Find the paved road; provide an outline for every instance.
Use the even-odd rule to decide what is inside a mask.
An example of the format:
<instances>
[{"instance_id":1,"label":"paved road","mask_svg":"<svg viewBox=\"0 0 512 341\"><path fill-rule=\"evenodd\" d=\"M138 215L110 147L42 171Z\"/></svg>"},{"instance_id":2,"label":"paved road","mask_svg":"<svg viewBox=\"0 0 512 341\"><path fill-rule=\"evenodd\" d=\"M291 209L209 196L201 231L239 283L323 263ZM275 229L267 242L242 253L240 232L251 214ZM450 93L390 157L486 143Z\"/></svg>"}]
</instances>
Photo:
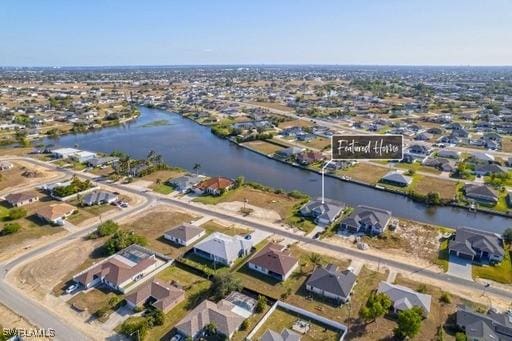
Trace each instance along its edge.
<instances>
[{"instance_id":1,"label":"paved road","mask_svg":"<svg viewBox=\"0 0 512 341\"><path fill-rule=\"evenodd\" d=\"M457 284L461 287L475 291L483 290L483 285L445 273L440 273L410 264L384 258L355 249L332 244L293 233L271 225L257 222L232 214L220 212L214 208L181 201L170 197L165 197L146 191L141 192L124 185L109 184L110 187L116 188L143 196L147 201L136 210L140 211L155 203L156 200L181 208L236 224L244 225L255 229L330 250L342 253L351 258L355 258L389 267L404 273L419 273L445 283ZM20 292L11 286L5 281L6 269L10 269L52 250L60 247L89 233L97 227L97 223L85 230L68 235L63 239L38 248L13 260L6 264L0 265L0 301L35 324L47 328L55 328L60 339L71 340L86 340L87 338L84 334L68 325L49 309L26 297ZM489 287L487 292L501 296L512 301L512 292L507 290L495 287ZM62 170L70 174L79 174L85 177L93 178L93 176L68 170ZM45 162L23 158L47 166Z\"/></svg>"}]
</instances>

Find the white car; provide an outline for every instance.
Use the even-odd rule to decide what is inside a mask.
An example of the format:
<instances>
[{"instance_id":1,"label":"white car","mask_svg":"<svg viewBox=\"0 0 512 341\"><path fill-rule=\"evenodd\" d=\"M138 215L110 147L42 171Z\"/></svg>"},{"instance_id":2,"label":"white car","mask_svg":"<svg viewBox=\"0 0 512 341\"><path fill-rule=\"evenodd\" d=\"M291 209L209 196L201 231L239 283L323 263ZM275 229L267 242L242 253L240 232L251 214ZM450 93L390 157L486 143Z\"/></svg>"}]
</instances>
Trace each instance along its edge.
<instances>
[{"instance_id":1,"label":"white car","mask_svg":"<svg viewBox=\"0 0 512 341\"><path fill-rule=\"evenodd\" d=\"M66 294L70 294L75 291L78 287L78 284L73 284L71 285L65 290Z\"/></svg>"}]
</instances>

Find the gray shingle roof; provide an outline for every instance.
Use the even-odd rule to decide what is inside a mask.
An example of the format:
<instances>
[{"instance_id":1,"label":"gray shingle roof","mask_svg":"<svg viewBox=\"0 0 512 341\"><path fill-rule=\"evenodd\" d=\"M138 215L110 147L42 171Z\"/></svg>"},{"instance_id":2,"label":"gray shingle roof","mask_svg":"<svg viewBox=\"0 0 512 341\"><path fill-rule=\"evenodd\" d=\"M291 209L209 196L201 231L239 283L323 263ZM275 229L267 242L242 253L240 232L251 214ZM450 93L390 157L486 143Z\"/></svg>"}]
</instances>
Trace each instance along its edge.
<instances>
[{"instance_id":1,"label":"gray shingle roof","mask_svg":"<svg viewBox=\"0 0 512 341\"><path fill-rule=\"evenodd\" d=\"M165 233L166 236L170 236L184 241L188 241L194 238L200 234L204 231L204 229L198 226L193 225L191 224L186 223L179 225L171 229L166 232Z\"/></svg>"},{"instance_id":2,"label":"gray shingle roof","mask_svg":"<svg viewBox=\"0 0 512 341\"><path fill-rule=\"evenodd\" d=\"M378 292L387 294L390 297L394 304L394 308L398 310L404 310L409 309L415 306L420 307L427 315L430 311L431 301L431 296L417 292L409 288L402 286L398 285L394 285L384 281L380 281L378 288Z\"/></svg>"},{"instance_id":3,"label":"gray shingle roof","mask_svg":"<svg viewBox=\"0 0 512 341\"><path fill-rule=\"evenodd\" d=\"M464 328L467 336L487 341L512 341L512 325L511 316L506 313L499 313L491 309L487 314L481 314L473 311L465 307L459 307L456 315L457 325Z\"/></svg>"},{"instance_id":4,"label":"gray shingle roof","mask_svg":"<svg viewBox=\"0 0 512 341\"><path fill-rule=\"evenodd\" d=\"M341 202L334 200L325 198L322 205L322 198L317 198L309 202L304 205L300 210L301 214L304 216L312 216L318 219L324 219L333 222L341 212L345 206L345 204Z\"/></svg>"},{"instance_id":5,"label":"gray shingle roof","mask_svg":"<svg viewBox=\"0 0 512 341\"><path fill-rule=\"evenodd\" d=\"M198 243L194 248L207 253L227 260L230 262L236 260L239 256L241 250L248 251L252 246L252 242L243 238L239 236L230 236L217 232L215 232L209 236Z\"/></svg>"},{"instance_id":6,"label":"gray shingle roof","mask_svg":"<svg viewBox=\"0 0 512 341\"><path fill-rule=\"evenodd\" d=\"M334 264L330 264L326 267L321 266L316 268L306 283L306 284L324 291L346 298L349 296L356 280L356 275L352 272L348 270L343 271L339 271Z\"/></svg>"}]
</instances>

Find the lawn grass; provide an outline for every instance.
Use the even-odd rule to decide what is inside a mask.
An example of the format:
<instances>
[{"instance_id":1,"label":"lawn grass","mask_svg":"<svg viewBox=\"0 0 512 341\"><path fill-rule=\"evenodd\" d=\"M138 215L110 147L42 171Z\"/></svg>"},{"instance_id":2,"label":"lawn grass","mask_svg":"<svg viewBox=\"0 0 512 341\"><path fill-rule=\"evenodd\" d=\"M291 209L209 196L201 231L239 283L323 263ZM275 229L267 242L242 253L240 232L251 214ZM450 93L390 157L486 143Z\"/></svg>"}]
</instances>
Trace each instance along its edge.
<instances>
[{"instance_id":1,"label":"lawn grass","mask_svg":"<svg viewBox=\"0 0 512 341\"><path fill-rule=\"evenodd\" d=\"M329 139L322 137L316 137L316 138L310 141L306 142L299 142L299 143L308 148L314 149L322 151L330 146L330 139Z\"/></svg>"},{"instance_id":2,"label":"lawn grass","mask_svg":"<svg viewBox=\"0 0 512 341\"><path fill-rule=\"evenodd\" d=\"M440 174L443 173L439 170L433 167L424 166L420 163L416 162L410 163L400 162L398 162L394 164L396 168L398 168L420 172L436 174Z\"/></svg>"},{"instance_id":3,"label":"lawn grass","mask_svg":"<svg viewBox=\"0 0 512 341\"><path fill-rule=\"evenodd\" d=\"M210 234L214 232L220 232L224 234L232 236L239 235L245 235L251 232L251 230L246 228L238 227L234 225L229 226L223 225L213 220L211 220L200 226L205 229L208 234Z\"/></svg>"},{"instance_id":4,"label":"lawn grass","mask_svg":"<svg viewBox=\"0 0 512 341\"><path fill-rule=\"evenodd\" d=\"M256 140L258 141L252 141L244 143L243 145L249 148L265 154L268 155L274 154L276 152L282 149L283 149L283 147L266 141Z\"/></svg>"},{"instance_id":5,"label":"lawn grass","mask_svg":"<svg viewBox=\"0 0 512 341\"><path fill-rule=\"evenodd\" d=\"M160 170L153 172L150 174L144 176L140 179L143 180L150 181L154 183L161 182L163 183L169 179L177 177L182 175L186 172L182 169L178 168L169 168L171 169Z\"/></svg>"},{"instance_id":6,"label":"lawn grass","mask_svg":"<svg viewBox=\"0 0 512 341\"><path fill-rule=\"evenodd\" d=\"M163 183L158 183L160 184L154 184L149 187L155 192L162 194L167 195L171 193L175 190L173 187Z\"/></svg>"},{"instance_id":7,"label":"lawn grass","mask_svg":"<svg viewBox=\"0 0 512 341\"><path fill-rule=\"evenodd\" d=\"M366 163L359 163L347 169L337 171L336 174L340 176L347 176L351 178L365 183L374 185L378 183L381 178L391 170L384 167L380 167L372 164Z\"/></svg>"},{"instance_id":8,"label":"lawn grass","mask_svg":"<svg viewBox=\"0 0 512 341\"><path fill-rule=\"evenodd\" d=\"M438 253L438 258L434 259L434 263L441 267L446 273L448 270L449 256L449 252L448 248L449 244L449 239L445 239L441 241Z\"/></svg>"},{"instance_id":9,"label":"lawn grass","mask_svg":"<svg viewBox=\"0 0 512 341\"><path fill-rule=\"evenodd\" d=\"M455 181L426 176L420 175L415 175L415 180L411 186L411 188L417 193L421 195L426 195L431 192L435 192L439 193L441 199L448 200L454 200L457 192L457 186L458 182Z\"/></svg>"},{"instance_id":10,"label":"lawn grass","mask_svg":"<svg viewBox=\"0 0 512 341\"><path fill-rule=\"evenodd\" d=\"M472 268L473 270L473 278L479 278L492 280L500 283L507 284L512 284L512 263L511 256L510 245L506 245L505 250L505 254L504 258L502 262L496 265L485 265L473 264Z\"/></svg>"}]
</instances>

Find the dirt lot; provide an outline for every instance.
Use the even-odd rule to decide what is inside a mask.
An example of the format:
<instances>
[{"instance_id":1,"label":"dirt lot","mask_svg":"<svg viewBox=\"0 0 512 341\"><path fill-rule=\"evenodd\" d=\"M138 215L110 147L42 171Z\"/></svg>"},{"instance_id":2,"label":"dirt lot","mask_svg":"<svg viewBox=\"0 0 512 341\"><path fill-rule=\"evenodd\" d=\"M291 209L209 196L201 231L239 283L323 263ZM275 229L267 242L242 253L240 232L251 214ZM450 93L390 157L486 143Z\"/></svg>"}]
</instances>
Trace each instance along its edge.
<instances>
[{"instance_id":1,"label":"dirt lot","mask_svg":"<svg viewBox=\"0 0 512 341\"><path fill-rule=\"evenodd\" d=\"M143 180L154 182L157 182L157 180L160 180L160 182L164 182L168 180L169 179L177 177L186 173L182 170L178 169L169 169L167 170L160 170L152 173L141 178Z\"/></svg>"},{"instance_id":2,"label":"dirt lot","mask_svg":"<svg viewBox=\"0 0 512 341\"><path fill-rule=\"evenodd\" d=\"M394 232L387 231L381 237L372 237L364 236L363 241L367 243L370 247L380 250L386 250L403 255L405 257L413 257L430 261L437 258L440 241L439 242L440 234L438 229L434 226L403 219L399 223L400 227Z\"/></svg>"},{"instance_id":3,"label":"dirt lot","mask_svg":"<svg viewBox=\"0 0 512 341\"><path fill-rule=\"evenodd\" d=\"M296 119L297 120L292 120L283 122L278 125L278 127L282 129L296 126L301 127L312 127L314 124L311 122L306 120Z\"/></svg>"},{"instance_id":4,"label":"dirt lot","mask_svg":"<svg viewBox=\"0 0 512 341\"><path fill-rule=\"evenodd\" d=\"M145 214L125 223L120 227L123 229L133 231L138 234L146 237L148 241L148 247L171 257L176 257L182 253L181 249L175 247L170 243L164 240L163 235L166 231L173 227L185 222L190 222L198 219L200 217L191 215L187 213L180 212L173 209L168 206L161 205L156 207Z\"/></svg>"},{"instance_id":5,"label":"dirt lot","mask_svg":"<svg viewBox=\"0 0 512 341\"><path fill-rule=\"evenodd\" d=\"M29 329L33 329L38 328L5 306L0 304L0 326L3 328L12 328ZM27 340L51 340L48 338L41 338L24 338Z\"/></svg>"},{"instance_id":6,"label":"dirt lot","mask_svg":"<svg viewBox=\"0 0 512 341\"><path fill-rule=\"evenodd\" d=\"M384 175L390 171L390 169L383 167L379 167L373 164L365 163L360 163L356 165L345 170L338 171L336 174L342 176L347 176L353 179L364 182L370 184L376 184Z\"/></svg>"},{"instance_id":7,"label":"dirt lot","mask_svg":"<svg viewBox=\"0 0 512 341\"><path fill-rule=\"evenodd\" d=\"M12 169L0 172L1 177L0 180L0 194L4 194L7 190L12 191L13 187L20 186L29 186L37 183L41 183L59 177L59 173L52 171L40 166L37 166L31 163L24 161L14 161L11 163L15 166ZM24 176L24 172L34 172L35 177Z\"/></svg>"},{"instance_id":8,"label":"dirt lot","mask_svg":"<svg viewBox=\"0 0 512 341\"><path fill-rule=\"evenodd\" d=\"M291 112L293 111L293 108L291 108L285 105L279 103L265 102L248 102L248 103L271 109L274 109L282 111Z\"/></svg>"}]
</instances>

